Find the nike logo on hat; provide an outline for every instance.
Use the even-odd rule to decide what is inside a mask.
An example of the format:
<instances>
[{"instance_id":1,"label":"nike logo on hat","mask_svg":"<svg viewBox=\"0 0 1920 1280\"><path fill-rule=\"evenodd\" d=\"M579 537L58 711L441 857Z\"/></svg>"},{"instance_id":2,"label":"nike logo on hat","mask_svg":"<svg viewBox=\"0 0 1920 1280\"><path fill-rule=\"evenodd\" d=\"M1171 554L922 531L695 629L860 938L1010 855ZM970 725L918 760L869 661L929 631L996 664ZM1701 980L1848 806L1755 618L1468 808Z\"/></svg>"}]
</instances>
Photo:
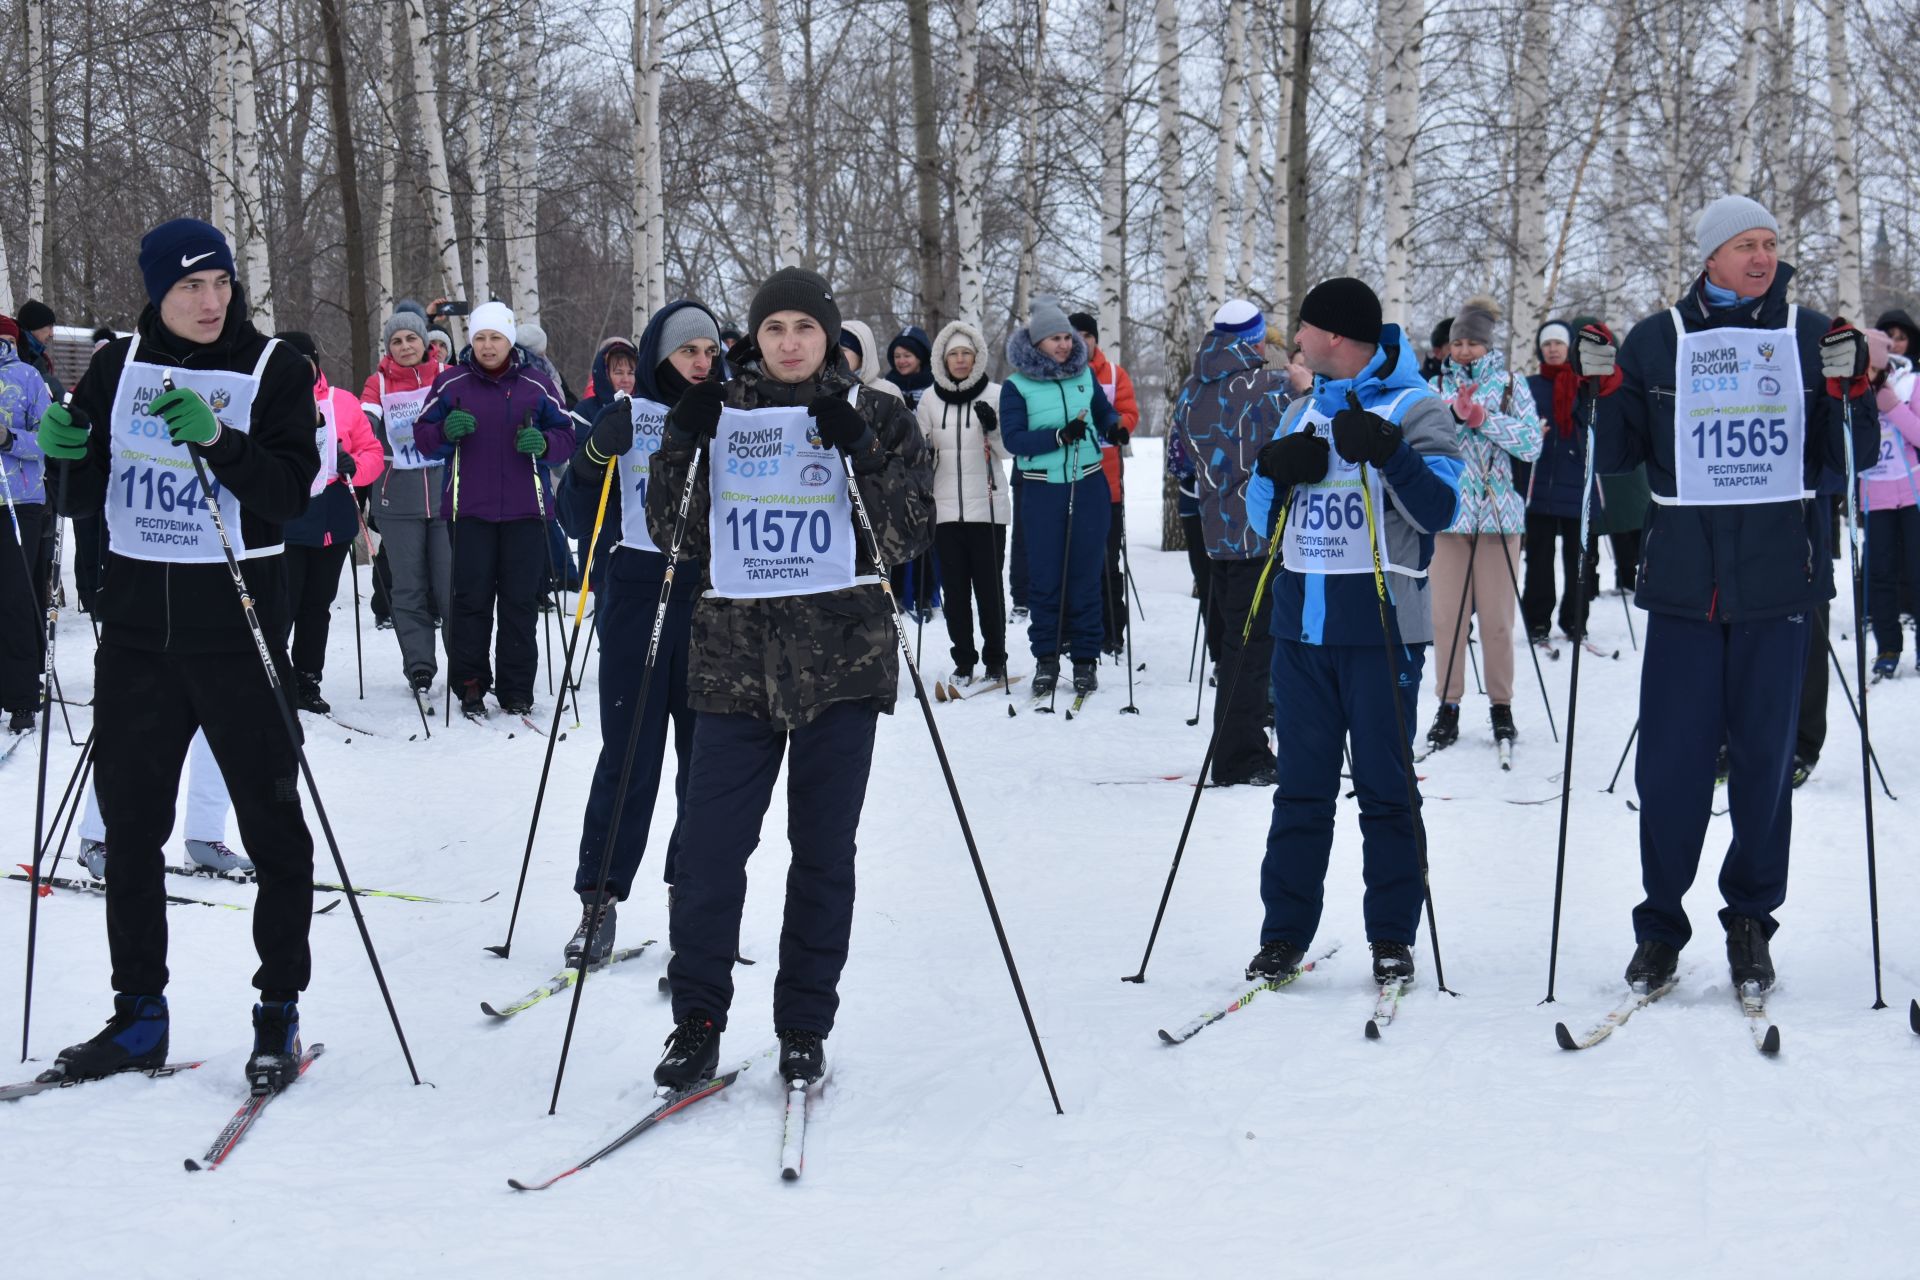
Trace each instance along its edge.
<instances>
[{"instance_id":1,"label":"nike logo on hat","mask_svg":"<svg viewBox=\"0 0 1920 1280\"><path fill-rule=\"evenodd\" d=\"M199 255L191 257L183 256L181 260L181 266L184 268L191 268L194 264L207 258L214 256L219 251L208 251Z\"/></svg>"}]
</instances>

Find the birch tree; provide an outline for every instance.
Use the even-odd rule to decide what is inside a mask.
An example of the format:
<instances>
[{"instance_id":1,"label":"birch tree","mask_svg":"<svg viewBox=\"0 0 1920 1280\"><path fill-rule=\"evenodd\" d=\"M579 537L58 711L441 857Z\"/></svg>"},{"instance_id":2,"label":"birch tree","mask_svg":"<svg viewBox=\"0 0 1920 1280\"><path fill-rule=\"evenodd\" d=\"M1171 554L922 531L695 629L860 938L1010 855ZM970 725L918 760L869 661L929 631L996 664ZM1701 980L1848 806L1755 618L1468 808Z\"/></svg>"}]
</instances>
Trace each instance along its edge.
<instances>
[{"instance_id":1,"label":"birch tree","mask_svg":"<svg viewBox=\"0 0 1920 1280\"><path fill-rule=\"evenodd\" d=\"M351 386L361 386L369 372L368 355L371 348L368 331L369 311L365 265L365 240L361 214L358 175L339 0L319 0L328 72L328 83L335 165L345 232L351 362Z\"/></svg>"},{"instance_id":2,"label":"birch tree","mask_svg":"<svg viewBox=\"0 0 1920 1280\"><path fill-rule=\"evenodd\" d=\"M1758 76L1762 55L1761 44L1765 26L1765 0L1745 0L1741 41L1737 56L1735 104L1731 128L1734 150L1729 179L1730 192L1749 195L1752 186Z\"/></svg>"},{"instance_id":3,"label":"birch tree","mask_svg":"<svg viewBox=\"0 0 1920 1280\"><path fill-rule=\"evenodd\" d=\"M663 147L660 128L662 82L666 35L666 0L649 0L649 26L647 48L648 114L646 127L649 144L646 154L646 187L649 197L645 242L647 249L647 294L651 308L657 310L667 303L665 265L666 252L663 185ZM641 330L635 329L636 340Z\"/></svg>"},{"instance_id":4,"label":"birch tree","mask_svg":"<svg viewBox=\"0 0 1920 1280\"><path fill-rule=\"evenodd\" d=\"M380 124L385 136L385 145L381 148L378 206L375 240L376 295L373 301L374 313L384 321L395 301L393 266L393 233L396 210L396 172L399 149L398 140L399 60L395 52L399 43L395 38L395 13L383 0L375 10L378 26Z\"/></svg>"},{"instance_id":5,"label":"birch tree","mask_svg":"<svg viewBox=\"0 0 1920 1280\"><path fill-rule=\"evenodd\" d=\"M936 333L947 320L942 249L942 223L938 189L939 161L935 113L930 0L906 0L912 87L913 159L916 216L917 310L930 333Z\"/></svg>"},{"instance_id":6,"label":"birch tree","mask_svg":"<svg viewBox=\"0 0 1920 1280\"><path fill-rule=\"evenodd\" d=\"M30 153L27 204L28 231L24 272L28 298L44 299L47 282L48 203L51 177L51 131L49 50L45 19L45 0L25 0Z\"/></svg>"},{"instance_id":7,"label":"birch tree","mask_svg":"<svg viewBox=\"0 0 1920 1280\"><path fill-rule=\"evenodd\" d=\"M1028 315L1035 274L1040 226L1040 187L1037 149L1039 128L1037 123L1042 117L1041 72L1045 62L1048 0L1036 0L1036 22L1031 59L1028 68L1027 84L1026 127L1021 130L1021 168L1023 189L1020 252L1016 274L1012 315L1016 323L1023 322Z\"/></svg>"},{"instance_id":8,"label":"birch tree","mask_svg":"<svg viewBox=\"0 0 1920 1280\"><path fill-rule=\"evenodd\" d=\"M540 62L535 44L537 30L531 14L522 14L515 23L517 38L506 59L511 67L512 105L500 151L511 160L512 170L505 195L507 214L511 222L507 245L512 305L518 324L539 324L541 308L539 285L539 193L538 144L541 132L532 118L534 104L540 101Z\"/></svg>"},{"instance_id":9,"label":"birch tree","mask_svg":"<svg viewBox=\"0 0 1920 1280\"><path fill-rule=\"evenodd\" d=\"M1243 67L1246 83L1244 91L1244 114L1248 137L1246 151L1246 179L1241 185L1242 193L1238 264L1234 274L1234 291L1237 296L1250 299L1256 294L1253 277L1259 203L1254 194L1264 164L1265 112L1263 47L1260 38L1262 26L1255 15L1249 26Z\"/></svg>"},{"instance_id":10,"label":"birch tree","mask_svg":"<svg viewBox=\"0 0 1920 1280\"><path fill-rule=\"evenodd\" d=\"M243 277L250 309L258 326L270 332L275 326L268 246L268 228L261 178L255 72L255 56L251 22L245 0L226 0L225 14L227 43L232 57L234 108L233 146L237 198L236 221Z\"/></svg>"},{"instance_id":11,"label":"birch tree","mask_svg":"<svg viewBox=\"0 0 1920 1280\"><path fill-rule=\"evenodd\" d=\"M1517 370L1532 348L1533 333L1544 320L1545 300L1543 286L1547 246L1546 207L1549 158L1548 64L1552 50L1550 0L1526 0L1514 95L1516 139L1516 217L1514 299L1509 335L1508 368Z\"/></svg>"},{"instance_id":12,"label":"birch tree","mask_svg":"<svg viewBox=\"0 0 1920 1280\"><path fill-rule=\"evenodd\" d=\"M407 38L418 121L418 132L427 165L425 198L432 211L434 248L440 266L440 285L445 297L456 299L468 298L462 270L444 142L444 132L433 71L433 49L422 0L401 0L405 7ZM455 322L456 337L463 326Z\"/></svg>"},{"instance_id":13,"label":"birch tree","mask_svg":"<svg viewBox=\"0 0 1920 1280\"><path fill-rule=\"evenodd\" d=\"M1117 365L1121 362L1121 326L1124 277L1126 111L1126 0L1102 0L1102 110L1100 186L1101 200L1101 253L1097 317L1106 352Z\"/></svg>"},{"instance_id":14,"label":"birch tree","mask_svg":"<svg viewBox=\"0 0 1920 1280\"><path fill-rule=\"evenodd\" d=\"M1837 210L1837 264L1836 301L1839 315L1863 324L1861 281L1861 215L1859 181L1854 142L1852 93L1847 55L1846 12L1844 0L1825 0L1825 23L1829 111L1833 134L1835 165L1834 182Z\"/></svg>"},{"instance_id":15,"label":"birch tree","mask_svg":"<svg viewBox=\"0 0 1920 1280\"><path fill-rule=\"evenodd\" d=\"M974 325L981 325L984 314L984 290L982 257L981 102L977 73L978 19L979 0L956 0L956 14L958 118L956 122L955 225L959 314Z\"/></svg>"},{"instance_id":16,"label":"birch tree","mask_svg":"<svg viewBox=\"0 0 1920 1280\"><path fill-rule=\"evenodd\" d=\"M462 119L471 195L470 200L471 258L470 279L473 299L491 298L488 225L487 162L485 128L489 96L480 89L492 81L485 58L482 32L492 27L494 17L484 0L471 0L464 43L468 83L472 88Z\"/></svg>"},{"instance_id":17,"label":"birch tree","mask_svg":"<svg viewBox=\"0 0 1920 1280\"><path fill-rule=\"evenodd\" d=\"M1155 26L1158 50L1157 84L1158 102L1160 212L1164 336L1165 340L1168 404L1177 397L1180 380L1173 375L1191 358L1187 348L1188 321L1186 300L1189 278L1186 244L1184 179L1180 143L1180 105L1181 85L1179 8L1176 0L1155 0Z\"/></svg>"},{"instance_id":18,"label":"birch tree","mask_svg":"<svg viewBox=\"0 0 1920 1280\"><path fill-rule=\"evenodd\" d=\"M1416 147L1420 101L1420 64L1424 25L1424 0L1385 0L1383 11L1392 13L1392 37L1388 47L1387 87L1384 130L1385 158L1385 259L1383 309L1386 321L1405 325L1410 319L1410 278Z\"/></svg>"},{"instance_id":19,"label":"birch tree","mask_svg":"<svg viewBox=\"0 0 1920 1280\"><path fill-rule=\"evenodd\" d=\"M782 57L778 0L762 0L762 56L767 77L767 112L773 124L771 152L774 208L780 266L802 265L798 228L798 211L793 172L792 130L788 126L788 88Z\"/></svg>"},{"instance_id":20,"label":"birch tree","mask_svg":"<svg viewBox=\"0 0 1920 1280\"><path fill-rule=\"evenodd\" d=\"M212 200L209 219L232 243L237 241L236 192L233 163L233 129L234 107L233 80L233 51L222 26L214 59L214 78L211 117L209 168Z\"/></svg>"},{"instance_id":21,"label":"birch tree","mask_svg":"<svg viewBox=\"0 0 1920 1280\"><path fill-rule=\"evenodd\" d=\"M1384 27L1388 17L1383 7L1381 19L1382 26L1376 39L1371 42L1367 67L1366 85L1361 104L1362 127L1359 136L1354 189L1351 202L1348 246L1344 271L1348 276L1359 278L1364 274L1364 247L1367 209L1371 198L1373 175L1374 141L1378 135L1376 124L1381 104L1381 68L1384 50L1390 34Z\"/></svg>"},{"instance_id":22,"label":"birch tree","mask_svg":"<svg viewBox=\"0 0 1920 1280\"><path fill-rule=\"evenodd\" d=\"M1274 317L1284 332L1290 332L1298 300L1306 288L1307 214L1306 164L1309 141L1308 116L1311 55L1312 0L1283 0L1282 39L1278 40L1281 125L1276 127L1276 153L1268 202L1275 215Z\"/></svg>"},{"instance_id":23,"label":"birch tree","mask_svg":"<svg viewBox=\"0 0 1920 1280\"><path fill-rule=\"evenodd\" d=\"M651 152L657 141L650 126L654 83L649 73L652 62L648 48L653 12L658 0L635 0L632 36L633 85L632 100L632 153L633 173L630 194L629 238L631 249L632 312L630 334L641 334L656 307L652 292L652 264L660 250L651 241L652 209L657 196L651 184Z\"/></svg>"},{"instance_id":24,"label":"birch tree","mask_svg":"<svg viewBox=\"0 0 1920 1280\"><path fill-rule=\"evenodd\" d=\"M1236 156L1241 102L1244 86L1243 56L1247 14L1247 0L1226 0L1226 26L1222 56L1222 95L1216 139L1212 199L1207 239L1206 292L1206 315L1211 316L1224 301L1233 173Z\"/></svg>"},{"instance_id":25,"label":"birch tree","mask_svg":"<svg viewBox=\"0 0 1920 1280\"><path fill-rule=\"evenodd\" d=\"M1657 98L1663 131L1661 172L1665 223L1665 253L1660 292L1674 297L1684 285L1686 236L1681 186L1686 106L1691 87L1691 57L1679 28L1683 21L1682 15L1662 10L1654 14L1659 70Z\"/></svg>"},{"instance_id":26,"label":"birch tree","mask_svg":"<svg viewBox=\"0 0 1920 1280\"><path fill-rule=\"evenodd\" d=\"M11 284L11 278L6 253L4 235L0 235L0 313L11 316L17 313L17 306Z\"/></svg>"}]
</instances>

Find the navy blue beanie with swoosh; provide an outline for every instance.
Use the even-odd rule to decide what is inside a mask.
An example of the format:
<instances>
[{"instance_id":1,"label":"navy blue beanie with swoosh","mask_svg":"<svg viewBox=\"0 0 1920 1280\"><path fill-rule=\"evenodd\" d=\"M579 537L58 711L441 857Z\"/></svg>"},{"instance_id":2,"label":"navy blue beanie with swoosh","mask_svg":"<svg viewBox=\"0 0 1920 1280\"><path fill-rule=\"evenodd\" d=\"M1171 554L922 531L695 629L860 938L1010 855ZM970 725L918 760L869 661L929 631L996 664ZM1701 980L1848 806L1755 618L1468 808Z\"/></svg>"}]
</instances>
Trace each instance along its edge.
<instances>
[{"instance_id":1,"label":"navy blue beanie with swoosh","mask_svg":"<svg viewBox=\"0 0 1920 1280\"><path fill-rule=\"evenodd\" d=\"M236 274L234 258L224 235L214 226L198 219L178 218L161 224L148 231L141 241L139 263L149 300L157 307L166 294L181 278L199 271L221 269L232 275Z\"/></svg>"}]
</instances>

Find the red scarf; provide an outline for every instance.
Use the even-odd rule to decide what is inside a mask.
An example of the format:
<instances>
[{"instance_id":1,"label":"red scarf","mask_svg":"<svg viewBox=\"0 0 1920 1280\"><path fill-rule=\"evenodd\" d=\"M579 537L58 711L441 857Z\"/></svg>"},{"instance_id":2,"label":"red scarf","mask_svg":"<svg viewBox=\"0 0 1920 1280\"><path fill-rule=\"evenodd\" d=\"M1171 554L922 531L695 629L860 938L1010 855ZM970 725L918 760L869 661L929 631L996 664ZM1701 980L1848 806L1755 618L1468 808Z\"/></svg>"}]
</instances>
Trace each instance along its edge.
<instances>
[{"instance_id":1,"label":"red scarf","mask_svg":"<svg viewBox=\"0 0 1920 1280\"><path fill-rule=\"evenodd\" d=\"M1581 380L1570 362L1552 363L1543 360L1540 365L1541 373L1552 379L1553 387L1551 415L1553 424L1563 439L1571 437L1574 427L1574 413Z\"/></svg>"}]
</instances>

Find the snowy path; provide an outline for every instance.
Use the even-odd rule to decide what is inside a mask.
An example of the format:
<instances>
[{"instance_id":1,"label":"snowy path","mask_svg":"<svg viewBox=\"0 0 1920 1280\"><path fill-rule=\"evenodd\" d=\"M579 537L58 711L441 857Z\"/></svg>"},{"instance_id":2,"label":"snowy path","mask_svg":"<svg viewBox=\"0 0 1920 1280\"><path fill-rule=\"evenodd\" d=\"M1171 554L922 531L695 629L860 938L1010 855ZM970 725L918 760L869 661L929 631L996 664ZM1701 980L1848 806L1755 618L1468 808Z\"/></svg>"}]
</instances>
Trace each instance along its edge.
<instances>
[{"instance_id":1,"label":"snowy path","mask_svg":"<svg viewBox=\"0 0 1920 1280\"><path fill-rule=\"evenodd\" d=\"M1344 800L1321 940L1346 944L1325 968L1173 1049L1154 1034L1232 996L1258 939L1257 873L1271 793L1207 791L1146 985L1130 985L1190 794L1156 775L1193 775L1206 744L1185 675L1195 610L1184 555L1158 552L1158 445L1142 440L1130 470L1133 568L1150 615L1136 637L1138 717L1124 716L1125 670L1109 664L1083 717L1007 716L997 697L936 708L1067 1110L1052 1114L916 707L886 719L865 814L854 947L802 1182L779 1180L781 1089L763 1070L552 1191L520 1196L505 1180L556 1172L637 1116L670 1015L655 987L664 949L590 980L558 1116L545 1115L566 998L494 1024L477 1004L513 998L553 973L576 915L569 869L597 739L588 678L585 725L560 744L512 960L482 950L502 938L545 743L457 723L420 742L391 634L366 628L367 701L354 698L351 596L343 587L325 688L340 715L381 739L309 723L311 760L356 882L464 901L457 906L362 900L428 1089L411 1089L346 910L314 922L316 974L302 1017L329 1054L215 1176L183 1173L239 1100L253 962L247 915L172 909L173 1057L208 1056L207 1067L165 1082L119 1080L0 1108L0 1180L13 1207L5 1270L19 1276L176 1276L276 1264L368 1276L557 1277L627 1264L644 1272L731 1277L766 1268L802 1276L1578 1275L1913 1274L1894 1229L1915 1199L1919 1046L1904 1013L1920 982L1911 806L1920 803L1920 681L1913 673L1874 692L1878 750L1901 803L1877 802L1888 1011L1873 1014L1856 736L1837 687L1825 760L1797 799L1796 871L1776 947L1781 1058L1755 1054L1720 956L1713 875L1729 827L1714 820L1681 987L1590 1054L1556 1049L1553 1022L1586 1026L1617 998L1638 883L1631 761L1615 796L1600 795L1634 721L1638 665L1615 597L1595 604L1595 637L1621 659L1585 659L1558 1003L1542 1008L1558 806L1505 804L1556 796L1560 764L1525 654L1518 654L1515 771L1497 771L1483 698L1467 697L1462 743L1423 765L1442 956L1457 1000L1436 993L1424 932L1420 979L1380 1044L1362 1038L1370 1008L1353 803ZM0 1071L24 1079L108 1012L102 902L59 892L42 902L32 1064ZM778 796L753 873L734 1017L722 1057L735 1062L770 1040L785 810ZM0 1044L17 1044L27 891L0 887ZM30 857L31 752L0 768L10 863ZM667 936L656 846L620 924L623 945ZM89 691L91 634L75 614L63 622L60 672L73 697ZM1562 733L1569 654L1545 667ZM177 891L246 903L242 887L178 880ZM56 794L79 752L57 738L50 771ZM926 630L927 673L944 673L944 626ZM1832 633L1852 676L1844 598Z\"/></svg>"}]
</instances>

